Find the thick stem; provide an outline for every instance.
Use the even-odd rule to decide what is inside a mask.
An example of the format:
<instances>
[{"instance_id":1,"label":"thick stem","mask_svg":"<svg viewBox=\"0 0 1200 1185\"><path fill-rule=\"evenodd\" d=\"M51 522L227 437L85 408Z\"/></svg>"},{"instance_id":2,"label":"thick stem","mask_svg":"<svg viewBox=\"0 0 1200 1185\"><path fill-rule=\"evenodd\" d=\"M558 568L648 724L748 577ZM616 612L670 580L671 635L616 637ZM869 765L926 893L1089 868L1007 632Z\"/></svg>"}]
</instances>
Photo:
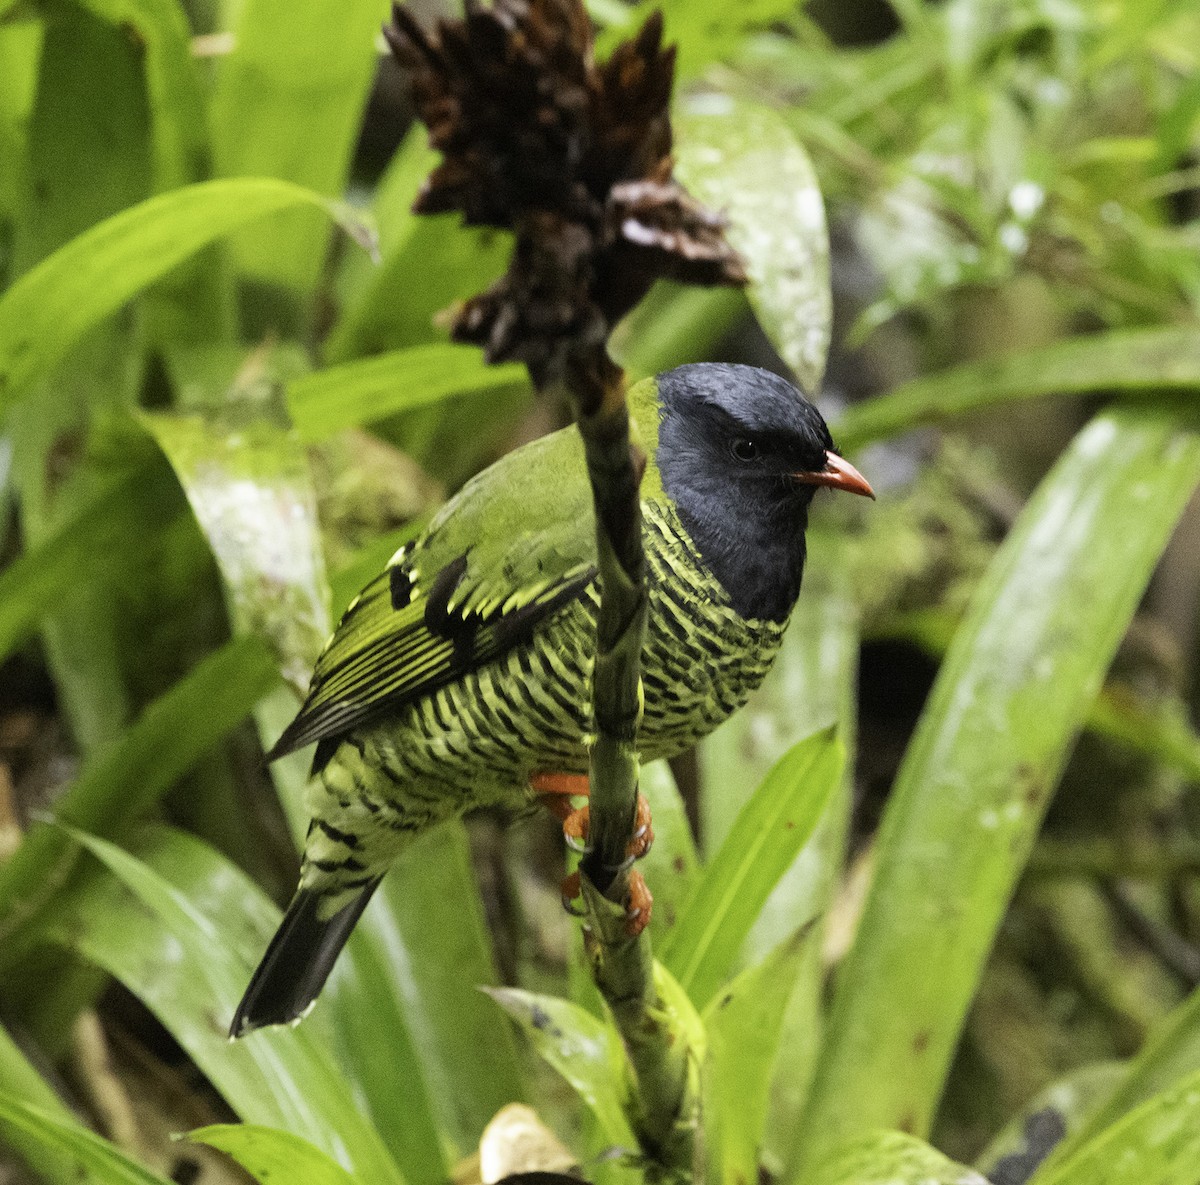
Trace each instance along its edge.
<instances>
[{"instance_id":1,"label":"thick stem","mask_svg":"<svg viewBox=\"0 0 1200 1185\"><path fill-rule=\"evenodd\" d=\"M594 499L601 592L592 693L596 738L591 751L589 851L581 863L588 920L586 940L597 986L608 1005L624 1043L637 1082L635 1122L646 1152L664 1168L690 1170L695 1160L694 1131L683 1118L688 1080L688 1041L653 985L653 961L647 932L632 938L627 932L624 906L628 885L626 853L634 832L639 769L636 742L642 711L640 661L646 626L647 601L639 490L645 459L631 446L623 374L600 349L567 368L567 387L575 404Z\"/></svg>"}]
</instances>

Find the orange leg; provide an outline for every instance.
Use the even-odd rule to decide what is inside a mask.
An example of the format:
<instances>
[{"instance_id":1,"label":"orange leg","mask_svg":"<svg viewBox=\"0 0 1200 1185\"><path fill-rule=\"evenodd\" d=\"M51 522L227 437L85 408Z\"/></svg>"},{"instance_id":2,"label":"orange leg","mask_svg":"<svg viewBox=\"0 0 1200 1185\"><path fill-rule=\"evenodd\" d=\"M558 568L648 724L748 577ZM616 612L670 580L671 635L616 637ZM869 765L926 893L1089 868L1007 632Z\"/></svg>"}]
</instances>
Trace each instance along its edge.
<instances>
[{"instance_id":1,"label":"orange leg","mask_svg":"<svg viewBox=\"0 0 1200 1185\"><path fill-rule=\"evenodd\" d=\"M654 839L650 808L645 796L638 793L634 833L627 849L627 858L637 859L643 856L649 851ZM588 833L589 809L586 805L571 811L563 817L563 831L568 845L577 850L584 850Z\"/></svg>"},{"instance_id":2,"label":"orange leg","mask_svg":"<svg viewBox=\"0 0 1200 1185\"><path fill-rule=\"evenodd\" d=\"M573 813L574 809L570 801L571 797L587 797L590 789L588 775L546 772L537 772L530 776L530 787L538 795L540 802L563 822Z\"/></svg>"},{"instance_id":3,"label":"orange leg","mask_svg":"<svg viewBox=\"0 0 1200 1185\"><path fill-rule=\"evenodd\" d=\"M587 775L540 772L530 776L530 786L539 796L543 804L562 821L564 836L569 846L578 851L586 850L589 819L589 807L572 808L571 797L586 797L590 793ZM635 870L629 876L629 895L627 907L627 932L632 936L639 934L648 923L651 915L652 897L641 873ZM631 860L639 858L649 851L654 838L649 804L645 797L638 794L634 834L627 848L627 857ZM561 889L564 906L572 913L580 913L573 903L580 895L580 874L576 871L563 880Z\"/></svg>"}]
</instances>

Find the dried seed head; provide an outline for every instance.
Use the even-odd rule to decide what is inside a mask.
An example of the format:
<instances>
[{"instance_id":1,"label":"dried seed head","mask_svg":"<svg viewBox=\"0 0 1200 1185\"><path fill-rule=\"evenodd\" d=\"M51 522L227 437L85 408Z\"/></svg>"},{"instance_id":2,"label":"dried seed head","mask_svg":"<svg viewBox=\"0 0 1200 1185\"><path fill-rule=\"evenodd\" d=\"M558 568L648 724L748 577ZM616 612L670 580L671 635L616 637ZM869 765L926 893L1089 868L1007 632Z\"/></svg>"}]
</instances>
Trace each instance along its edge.
<instances>
[{"instance_id":1,"label":"dried seed head","mask_svg":"<svg viewBox=\"0 0 1200 1185\"><path fill-rule=\"evenodd\" d=\"M384 35L400 63L408 69L414 104L443 160L426 181L414 207L419 214L460 210L466 223L514 230L518 241L507 274L488 291L468 302L455 319L454 337L482 345L491 361L517 357L529 363L536 381L551 374L565 356L604 342L613 323L632 307L660 276L706 285L745 283L741 262L722 237L723 221L697 204L672 178L670 104L675 49L662 46L662 17L656 13L600 67L593 60L592 30L581 0L497 0L490 6L466 0L463 20L442 20L429 32L398 6Z\"/></svg>"}]
</instances>

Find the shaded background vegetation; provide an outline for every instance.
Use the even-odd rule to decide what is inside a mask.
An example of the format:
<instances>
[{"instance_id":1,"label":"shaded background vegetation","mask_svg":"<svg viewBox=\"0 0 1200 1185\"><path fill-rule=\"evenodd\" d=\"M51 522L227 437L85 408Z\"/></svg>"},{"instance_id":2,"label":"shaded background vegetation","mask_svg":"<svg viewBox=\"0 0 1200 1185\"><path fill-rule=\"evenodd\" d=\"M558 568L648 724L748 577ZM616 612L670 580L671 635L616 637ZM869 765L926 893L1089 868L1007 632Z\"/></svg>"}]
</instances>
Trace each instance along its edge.
<instances>
[{"instance_id":1,"label":"shaded background vegetation","mask_svg":"<svg viewBox=\"0 0 1200 1185\"><path fill-rule=\"evenodd\" d=\"M883 497L865 516L817 523L807 586L780 668L750 709L672 771L651 770L661 841L646 873L659 901L654 936L668 966L688 894L771 767L797 797L795 743L838 718L855 758L801 857L688 988L700 1009L735 965L755 966L800 928L806 940L763 980L798 985L769 1005L776 1041L731 1058L766 1083L762 1164L790 1182L836 1140L878 1127L912 1132L1011 1185L1033 1168L1021 1127L1038 1143L1071 1127L1077 1148L1132 1105L1200 1070L1200 744L1196 736L1200 516L1188 499L1200 472L1191 406L1200 373L1200 16L1192 3L998 2L713 5L677 0L660 5L680 50L679 170L701 198L729 210L758 271L748 297L659 287L619 331L614 349L635 376L704 357L748 361L818 379L832 330L821 406ZM556 896L562 856L553 826L442 828L396 871L329 1004L279 1047L224 1048L225 1015L292 882L304 761L261 765L334 615L443 498L490 458L559 422L560 409L534 403L522 372L447 345L437 314L502 270L507 242L407 211L433 156L409 125L402 80L376 41L383 5L131 0L0 0L0 403L4 418L0 718L0 1085L45 1108L64 1105L160 1173L235 1172L164 1134L237 1117L300 1133L367 1180L438 1180L471 1151L502 1104L527 1099L580 1157L622 1140L619 1092L593 1082L590 1113L540 1068L475 984L506 984L594 1005ZM148 198L207 180L251 177L305 186L209 189L116 260L92 239L34 299L15 285L79 234ZM822 234L786 234L811 160L828 211L832 305L824 303ZM73 1179L74 1165L9 1128L11 1178ZM86 296L162 254L164 234L179 266L152 268L103 309ZM594 3L602 47L632 29L620 3ZM101 844L38 821L47 810ZM757 1164L754 1141L725 1164Z\"/></svg>"}]
</instances>

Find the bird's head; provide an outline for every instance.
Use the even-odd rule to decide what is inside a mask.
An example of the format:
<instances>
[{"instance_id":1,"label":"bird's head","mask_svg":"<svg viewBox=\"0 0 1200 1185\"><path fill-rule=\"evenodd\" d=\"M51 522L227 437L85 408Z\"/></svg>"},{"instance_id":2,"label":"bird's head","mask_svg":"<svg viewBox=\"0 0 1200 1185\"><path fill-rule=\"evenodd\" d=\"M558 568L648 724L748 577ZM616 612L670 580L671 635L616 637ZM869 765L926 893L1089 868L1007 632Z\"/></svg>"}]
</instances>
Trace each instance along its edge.
<instances>
[{"instance_id":1,"label":"bird's head","mask_svg":"<svg viewBox=\"0 0 1200 1185\"><path fill-rule=\"evenodd\" d=\"M658 424L654 461L664 489L704 559L741 613L778 620L786 617L798 593L804 560L804 533L809 505L820 486L874 497L870 485L854 467L838 455L822 415L791 383L767 371L743 365L698 364L683 366L657 377Z\"/></svg>"}]
</instances>

